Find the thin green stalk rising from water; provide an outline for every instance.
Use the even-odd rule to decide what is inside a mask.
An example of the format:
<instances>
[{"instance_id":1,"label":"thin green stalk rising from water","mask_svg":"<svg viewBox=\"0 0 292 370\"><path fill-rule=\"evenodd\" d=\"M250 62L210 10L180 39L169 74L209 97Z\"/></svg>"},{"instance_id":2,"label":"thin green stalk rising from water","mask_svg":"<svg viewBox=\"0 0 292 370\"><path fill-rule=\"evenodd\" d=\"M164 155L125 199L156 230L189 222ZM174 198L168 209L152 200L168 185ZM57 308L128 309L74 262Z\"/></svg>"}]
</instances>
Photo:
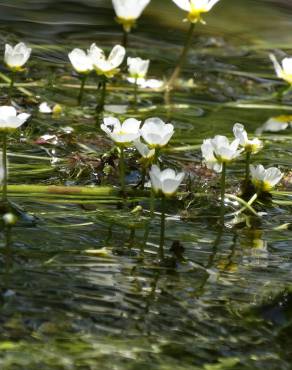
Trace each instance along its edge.
<instances>
[{"instance_id":1,"label":"thin green stalk rising from water","mask_svg":"<svg viewBox=\"0 0 292 370\"><path fill-rule=\"evenodd\" d=\"M138 97L138 80L139 79L135 78L134 87L134 104L135 108L137 107Z\"/></svg>"},{"instance_id":2,"label":"thin green stalk rising from water","mask_svg":"<svg viewBox=\"0 0 292 370\"><path fill-rule=\"evenodd\" d=\"M226 182L226 163L223 163L222 165L221 182L221 212L220 210L221 218L221 223L224 224L225 206L224 200L225 200Z\"/></svg>"},{"instance_id":3,"label":"thin green stalk rising from water","mask_svg":"<svg viewBox=\"0 0 292 370\"><path fill-rule=\"evenodd\" d=\"M7 202L7 181L8 177L7 164L7 134L5 131L3 134L2 159L3 175L2 196L2 200L3 202Z\"/></svg>"},{"instance_id":4,"label":"thin green stalk rising from water","mask_svg":"<svg viewBox=\"0 0 292 370\"><path fill-rule=\"evenodd\" d=\"M251 152L246 152L245 169L245 186L247 186L249 182L250 172L250 166L251 156Z\"/></svg>"},{"instance_id":5,"label":"thin green stalk rising from water","mask_svg":"<svg viewBox=\"0 0 292 370\"><path fill-rule=\"evenodd\" d=\"M10 102L12 100L13 92L14 85L15 79L15 74L13 71L11 74L9 89L9 98Z\"/></svg>"},{"instance_id":6,"label":"thin green stalk rising from water","mask_svg":"<svg viewBox=\"0 0 292 370\"><path fill-rule=\"evenodd\" d=\"M78 97L78 105L81 105L82 104L82 100L83 100L85 84L87 79L88 75L84 75L80 77L81 81L80 89Z\"/></svg>"},{"instance_id":7,"label":"thin green stalk rising from water","mask_svg":"<svg viewBox=\"0 0 292 370\"><path fill-rule=\"evenodd\" d=\"M120 183L122 195L125 196L125 164L124 149L125 148L121 147L119 149L119 158L120 176Z\"/></svg>"},{"instance_id":8,"label":"thin green stalk rising from water","mask_svg":"<svg viewBox=\"0 0 292 370\"><path fill-rule=\"evenodd\" d=\"M104 109L105 102L106 98L106 93L107 79L104 77L102 80L100 88L101 89L100 94L99 100L97 105L96 110L99 115L100 112L101 114Z\"/></svg>"},{"instance_id":9,"label":"thin green stalk rising from water","mask_svg":"<svg viewBox=\"0 0 292 370\"><path fill-rule=\"evenodd\" d=\"M164 196L162 196L161 201L161 222L160 235L159 254L160 259L164 259L164 253L165 235L165 212L166 200Z\"/></svg>"},{"instance_id":10,"label":"thin green stalk rising from water","mask_svg":"<svg viewBox=\"0 0 292 370\"><path fill-rule=\"evenodd\" d=\"M181 70L184 64L189 50L191 46L195 25L194 23L191 23L189 29L187 36L186 42L178 61L176 66L167 84L168 91L172 89L175 83L181 72Z\"/></svg>"}]
</instances>

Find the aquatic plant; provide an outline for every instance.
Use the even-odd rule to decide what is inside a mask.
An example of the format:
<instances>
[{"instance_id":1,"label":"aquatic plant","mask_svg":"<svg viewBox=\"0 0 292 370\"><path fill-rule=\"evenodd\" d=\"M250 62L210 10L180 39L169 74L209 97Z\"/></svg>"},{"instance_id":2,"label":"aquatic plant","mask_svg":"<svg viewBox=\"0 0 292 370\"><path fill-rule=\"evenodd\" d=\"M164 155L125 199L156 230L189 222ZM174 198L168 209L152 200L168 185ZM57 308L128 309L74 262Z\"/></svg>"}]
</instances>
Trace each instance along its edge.
<instances>
[{"instance_id":1,"label":"aquatic plant","mask_svg":"<svg viewBox=\"0 0 292 370\"><path fill-rule=\"evenodd\" d=\"M154 148L150 148L145 144L141 142L140 138L134 142L135 147L141 156L140 160L138 161L140 162L142 166L141 175L141 188L144 189L145 180L148 168L151 165L155 158L155 154L156 152Z\"/></svg>"},{"instance_id":2,"label":"aquatic plant","mask_svg":"<svg viewBox=\"0 0 292 370\"><path fill-rule=\"evenodd\" d=\"M282 60L280 64L274 54L269 54L269 56L274 66L275 71L277 75L277 77L283 80L288 83L288 86L285 86L281 88L278 92L278 99L281 100L285 95L291 91L292 85L292 57L287 57Z\"/></svg>"},{"instance_id":3,"label":"aquatic plant","mask_svg":"<svg viewBox=\"0 0 292 370\"><path fill-rule=\"evenodd\" d=\"M134 142L134 143L137 150L143 158L148 160L154 157L155 155L155 150L153 147L152 149L147 146L146 144L142 143L140 139L139 139Z\"/></svg>"},{"instance_id":4,"label":"aquatic plant","mask_svg":"<svg viewBox=\"0 0 292 370\"><path fill-rule=\"evenodd\" d=\"M282 79L289 83L291 86L292 82L292 57L290 58L284 58L280 64L276 58L275 55L271 54L270 53L270 58L273 63L277 76Z\"/></svg>"},{"instance_id":5,"label":"aquatic plant","mask_svg":"<svg viewBox=\"0 0 292 370\"><path fill-rule=\"evenodd\" d=\"M252 182L256 189L258 193L265 192L269 192L279 183L283 176L283 174L279 169L275 167L271 167L267 169L266 169L261 165L256 166L250 165L251 178Z\"/></svg>"},{"instance_id":6,"label":"aquatic plant","mask_svg":"<svg viewBox=\"0 0 292 370\"><path fill-rule=\"evenodd\" d=\"M101 95L99 103L97 107L98 112L102 111L104 105L106 94L106 85L108 80L116 75L119 71L119 67L122 63L126 55L126 51L124 47L120 45L115 45L111 51L108 57L106 57L104 51L98 47L93 43L88 51L88 55L90 58L97 75L100 76L101 90Z\"/></svg>"},{"instance_id":7,"label":"aquatic plant","mask_svg":"<svg viewBox=\"0 0 292 370\"><path fill-rule=\"evenodd\" d=\"M149 68L150 62L150 60L144 60L140 58L139 57L135 58L128 57L127 60L129 79L130 83L133 79L134 85L134 96L135 106L137 103L138 83L138 80L144 80L147 74Z\"/></svg>"},{"instance_id":8,"label":"aquatic plant","mask_svg":"<svg viewBox=\"0 0 292 370\"><path fill-rule=\"evenodd\" d=\"M168 81L167 86L168 89L172 89L174 84L179 76L184 63L191 45L193 35L196 23L199 22L205 24L202 18L202 14L209 12L213 7L219 0L171 0L180 8L188 12L187 19L190 23L190 25L185 44L176 66L171 76Z\"/></svg>"},{"instance_id":9,"label":"aquatic plant","mask_svg":"<svg viewBox=\"0 0 292 370\"><path fill-rule=\"evenodd\" d=\"M205 139L201 147L202 154L205 162L208 168L213 170L218 173L221 173L221 216L224 217L224 203L226 183L226 168L228 164L240 156L243 150L244 149L239 149L240 140L236 139L230 143L227 137L219 135L217 135L212 139Z\"/></svg>"},{"instance_id":10,"label":"aquatic plant","mask_svg":"<svg viewBox=\"0 0 292 370\"><path fill-rule=\"evenodd\" d=\"M15 73L19 73L24 71L24 66L27 62L30 57L32 50L32 49L28 47L25 43L21 42L14 46L14 47L9 44L6 44L5 46L4 61L6 65L11 72L11 77L9 91L9 96L11 100L15 77Z\"/></svg>"},{"instance_id":11,"label":"aquatic plant","mask_svg":"<svg viewBox=\"0 0 292 370\"><path fill-rule=\"evenodd\" d=\"M153 165L149 173L153 190L156 195L161 197L161 204L162 208L161 213L161 223L160 242L160 246L159 250L161 258L164 258L164 253L165 231L165 199L171 197L175 195L185 176L184 172L177 173L172 169L168 168L164 170L160 170L159 166Z\"/></svg>"},{"instance_id":12,"label":"aquatic plant","mask_svg":"<svg viewBox=\"0 0 292 370\"><path fill-rule=\"evenodd\" d=\"M239 123L236 123L233 127L233 131L235 138L239 140L239 144L244 150L246 154L246 160L245 179L245 183L247 186L249 179L249 170L251 155L254 154L258 153L263 147L263 142L257 138L251 139L253 140L248 139L248 135L243 125Z\"/></svg>"},{"instance_id":13,"label":"aquatic plant","mask_svg":"<svg viewBox=\"0 0 292 370\"><path fill-rule=\"evenodd\" d=\"M157 117L153 117L155 118L150 118L146 120L141 128L141 135L144 141L148 144L150 148L154 148L158 154L159 149L167 145L174 133L174 127L171 123L166 123Z\"/></svg>"},{"instance_id":14,"label":"aquatic plant","mask_svg":"<svg viewBox=\"0 0 292 370\"><path fill-rule=\"evenodd\" d=\"M30 116L30 114L24 113L17 114L17 112L15 108L11 106L0 106L0 133L2 136L3 143L2 146L2 172L3 170L2 201L7 203L7 179L8 175L7 164L7 135L11 132L15 131L18 128L25 123Z\"/></svg>"},{"instance_id":15,"label":"aquatic plant","mask_svg":"<svg viewBox=\"0 0 292 370\"><path fill-rule=\"evenodd\" d=\"M125 194L125 166L124 149L132 145L140 136L140 126L141 122L133 118L125 120L122 124L117 118L113 117L106 117L103 121L101 128L115 143L117 147L119 152L120 164L120 175L121 189L123 194Z\"/></svg>"},{"instance_id":16,"label":"aquatic plant","mask_svg":"<svg viewBox=\"0 0 292 370\"><path fill-rule=\"evenodd\" d=\"M182 172L176 174L174 170L170 169L160 170L159 166L153 165L149 173L151 181L152 186L155 193L160 196L170 197L175 195L180 185L184 178L185 174Z\"/></svg>"},{"instance_id":17,"label":"aquatic plant","mask_svg":"<svg viewBox=\"0 0 292 370\"><path fill-rule=\"evenodd\" d=\"M124 34L124 41L123 41L125 48L127 45L127 35L135 25L138 18L139 18L146 7L150 2L150 0L112 0L113 5L116 15L116 21L123 26Z\"/></svg>"},{"instance_id":18,"label":"aquatic plant","mask_svg":"<svg viewBox=\"0 0 292 370\"><path fill-rule=\"evenodd\" d=\"M88 76L89 74L93 69L93 62L91 58L88 54L88 53L81 49L77 48L74 48L68 55L70 61L73 67L78 74L81 81L80 92L79 90L78 100L78 104L80 105L82 101L84 91L84 87Z\"/></svg>"},{"instance_id":19,"label":"aquatic plant","mask_svg":"<svg viewBox=\"0 0 292 370\"><path fill-rule=\"evenodd\" d=\"M194 23L200 22L204 24L205 24L204 20L202 18L202 14L209 12L213 7L219 0L171 0L180 8L188 12L187 19L189 22Z\"/></svg>"}]
</instances>

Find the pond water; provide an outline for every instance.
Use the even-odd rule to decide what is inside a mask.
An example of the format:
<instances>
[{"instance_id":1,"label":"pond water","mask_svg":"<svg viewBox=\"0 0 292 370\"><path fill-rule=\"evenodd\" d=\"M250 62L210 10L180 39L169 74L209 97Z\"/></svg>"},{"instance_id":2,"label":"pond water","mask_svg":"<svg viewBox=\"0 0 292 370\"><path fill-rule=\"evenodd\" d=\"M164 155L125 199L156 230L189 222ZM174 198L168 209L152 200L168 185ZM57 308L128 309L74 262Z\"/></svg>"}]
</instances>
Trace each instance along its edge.
<instances>
[{"instance_id":1,"label":"pond water","mask_svg":"<svg viewBox=\"0 0 292 370\"><path fill-rule=\"evenodd\" d=\"M105 114L143 119L158 116L173 123L177 132L162 157L163 164L183 168L193 179L196 196L167 203L165 262L159 262L157 256L160 228L159 213L152 223L148 240L144 245L144 230L148 206L147 199L137 195L129 196L128 207L122 208L120 196L110 186L117 185L115 171L109 164L117 161L109 153L106 165L98 158L112 147L93 117L96 100L96 80L92 77L88 82L83 107L76 106L79 83L67 59L67 53L75 47L87 48L92 42L108 48L119 42L122 37L119 25L115 23L110 1L0 0L0 27L1 53L6 42L26 41L34 48L28 72L18 77L26 90L15 93L15 102L24 109L33 112L31 121L9 140L9 183L16 185L36 185L36 188L10 188L10 199L27 213L11 230L2 229L0 256L0 368L4 370L65 369L93 370L98 369L216 370L221 369L291 369L292 296L292 208L291 160L292 156L291 127L275 132L266 132L262 127L269 118L292 115L291 95L287 95L281 105L272 95L281 84L276 78L268 54L272 51L281 56L291 48L292 8L290 1L246 0L222 0L206 18L208 25L198 25L179 88L165 101L163 92L140 89L138 109L131 106L133 87L118 77L109 87ZM230 136L234 122L243 122L251 134L260 129L266 148L253 158L254 163L279 166L286 174L285 181L269 202L255 206L264 214L259 220L249 215L247 223L233 224L229 221L224 229L218 227L218 178L206 173L201 167L200 145L203 139L218 134ZM150 78L163 79L170 75L186 35L187 25L181 22L183 14L171 1L153 0L129 39L128 55L151 58ZM104 186L94 194L75 194L69 191L40 190L39 185L79 186ZM42 101L61 104L63 111L58 115L45 115L38 112L38 104ZM229 192L235 191L243 163L236 163L228 170ZM128 184L137 183L138 175L134 152L130 152ZM7 88L4 79L7 71L1 66L1 102L5 103ZM129 212L139 203L146 212Z\"/></svg>"}]
</instances>

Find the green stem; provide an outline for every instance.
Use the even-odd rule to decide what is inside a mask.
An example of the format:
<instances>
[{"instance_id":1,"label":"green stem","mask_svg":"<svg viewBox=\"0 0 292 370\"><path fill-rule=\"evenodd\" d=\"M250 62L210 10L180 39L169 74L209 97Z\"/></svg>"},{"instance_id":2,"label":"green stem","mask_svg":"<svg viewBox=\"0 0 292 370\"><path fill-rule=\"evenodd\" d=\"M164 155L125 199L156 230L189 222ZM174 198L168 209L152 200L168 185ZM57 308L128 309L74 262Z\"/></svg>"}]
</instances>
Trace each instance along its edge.
<instances>
[{"instance_id":1,"label":"green stem","mask_svg":"<svg viewBox=\"0 0 292 370\"><path fill-rule=\"evenodd\" d=\"M160 149L161 148L155 148L155 154L153 160L153 164L157 164L159 159Z\"/></svg>"},{"instance_id":2,"label":"green stem","mask_svg":"<svg viewBox=\"0 0 292 370\"><path fill-rule=\"evenodd\" d=\"M123 29L123 37L122 44L125 49L127 48L128 44L128 36L129 32L126 31L124 27Z\"/></svg>"},{"instance_id":3,"label":"green stem","mask_svg":"<svg viewBox=\"0 0 292 370\"><path fill-rule=\"evenodd\" d=\"M81 82L80 89L78 97L78 105L81 105L83 99L84 91L85 84L88 76L87 75L83 75L81 78Z\"/></svg>"},{"instance_id":4,"label":"green stem","mask_svg":"<svg viewBox=\"0 0 292 370\"><path fill-rule=\"evenodd\" d=\"M120 158L119 162L120 168L120 183L122 195L125 196L125 163L124 152L124 148L122 147L120 147Z\"/></svg>"},{"instance_id":5,"label":"green stem","mask_svg":"<svg viewBox=\"0 0 292 370\"><path fill-rule=\"evenodd\" d=\"M194 23L191 23L190 26L185 44L175 69L169 80L167 85L168 89L171 89L175 83L180 74L182 68L186 58L189 50L191 46L192 39L194 31L195 25Z\"/></svg>"},{"instance_id":6,"label":"green stem","mask_svg":"<svg viewBox=\"0 0 292 370\"><path fill-rule=\"evenodd\" d=\"M150 230L150 226L151 222L152 221L154 217L155 203L155 195L153 190L151 187L150 194L150 214L149 219L146 224L145 230L143 244L144 246L143 251L145 248L147 243Z\"/></svg>"},{"instance_id":7,"label":"green stem","mask_svg":"<svg viewBox=\"0 0 292 370\"><path fill-rule=\"evenodd\" d=\"M146 177L146 167L144 166L142 167L141 180L141 190L144 190L145 183Z\"/></svg>"},{"instance_id":8,"label":"green stem","mask_svg":"<svg viewBox=\"0 0 292 370\"><path fill-rule=\"evenodd\" d=\"M164 259L164 253L165 235L165 197L163 196L161 200L161 221L160 236L159 255L160 259Z\"/></svg>"},{"instance_id":9,"label":"green stem","mask_svg":"<svg viewBox=\"0 0 292 370\"><path fill-rule=\"evenodd\" d=\"M134 104L135 108L137 106L138 98L138 82L137 84L138 79L136 78L135 77L134 90Z\"/></svg>"},{"instance_id":10,"label":"green stem","mask_svg":"<svg viewBox=\"0 0 292 370\"><path fill-rule=\"evenodd\" d=\"M250 172L250 164L251 156L251 152L247 152L246 155L245 172L245 186L247 186L249 182Z\"/></svg>"},{"instance_id":11,"label":"green stem","mask_svg":"<svg viewBox=\"0 0 292 370\"><path fill-rule=\"evenodd\" d=\"M101 85L101 93L100 97L96 110L98 114L102 112L104 108L106 96L106 88L107 82L106 78L103 78Z\"/></svg>"},{"instance_id":12,"label":"green stem","mask_svg":"<svg viewBox=\"0 0 292 370\"><path fill-rule=\"evenodd\" d=\"M7 179L8 175L7 174L7 134L6 131L3 135L3 141L2 158L3 176L2 196L2 200L3 202L7 202Z\"/></svg>"},{"instance_id":13,"label":"green stem","mask_svg":"<svg viewBox=\"0 0 292 370\"><path fill-rule=\"evenodd\" d=\"M234 195L230 194L225 194L225 197L235 200L244 206L239 210L229 215L229 216L234 215L238 215L242 213L243 211L247 209L256 216L259 217L259 216L256 211L252 208L252 204L255 202L258 197L258 195L256 192L248 202L246 202L242 199Z\"/></svg>"},{"instance_id":14,"label":"green stem","mask_svg":"<svg viewBox=\"0 0 292 370\"><path fill-rule=\"evenodd\" d=\"M224 216L225 212L224 201L225 197L226 181L226 163L223 163L222 166L221 183L221 223L224 224Z\"/></svg>"},{"instance_id":15,"label":"green stem","mask_svg":"<svg viewBox=\"0 0 292 370\"><path fill-rule=\"evenodd\" d=\"M96 187L84 186L58 186L50 185L48 186L44 185L40 185L21 184L17 185L8 185L8 192L11 194L16 195L18 194L29 195L33 194L34 196L38 195L56 196L60 195L64 197L66 196L96 197L109 197L117 195L114 189L110 187L104 187L100 186Z\"/></svg>"},{"instance_id":16,"label":"green stem","mask_svg":"<svg viewBox=\"0 0 292 370\"><path fill-rule=\"evenodd\" d=\"M15 73L13 72L12 71L11 76L9 90L9 99L11 100L13 95L13 91L15 79Z\"/></svg>"}]
</instances>

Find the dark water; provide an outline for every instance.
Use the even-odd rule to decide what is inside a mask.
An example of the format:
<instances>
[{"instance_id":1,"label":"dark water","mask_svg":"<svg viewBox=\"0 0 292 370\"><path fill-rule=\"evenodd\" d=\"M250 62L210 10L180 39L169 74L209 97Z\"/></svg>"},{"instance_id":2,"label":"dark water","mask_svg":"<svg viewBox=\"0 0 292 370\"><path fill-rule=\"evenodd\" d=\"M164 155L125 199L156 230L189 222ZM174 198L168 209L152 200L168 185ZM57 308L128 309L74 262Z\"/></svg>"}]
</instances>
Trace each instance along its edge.
<instances>
[{"instance_id":1,"label":"dark water","mask_svg":"<svg viewBox=\"0 0 292 370\"><path fill-rule=\"evenodd\" d=\"M265 214L259 221L250 217L249 226L229 224L223 231L216 224L218 213L216 199L208 190L216 185L216 178L209 180L195 172L201 161L199 147L204 138L218 134L229 135L234 122L242 122L252 134L271 117L292 114L291 96L287 96L282 104L269 97L279 85L268 57L269 52L288 53L291 46L292 10L290 1L222 0L207 18L208 25L198 27L184 73L182 86L166 105L162 92L141 91L138 112L129 106L121 118L159 116L174 122L176 133L168 151L163 156L164 163L189 170L194 176L196 188L204 196L197 196L187 211L183 210L188 200L168 204L166 252L168 258L164 264L158 264L159 217L155 218L147 245L143 250L145 214L131 214L119 206L120 200L116 194L92 197L75 195L24 193L12 196L12 200L36 218L36 222L21 221L10 232L4 229L1 235L0 278L0 368L4 370L65 369L93 370L98 369L175 369L179 370L260 369L282 370L291 369L291 287L292 283L291 178L281 188L287 192L275 194L273 203L257 206ZM55 117L41 115L34 100L19 93L15 100L33 113L32 121L10 141L10 184L73 185L96 185L101 182L94 160L111 147L92 118L96 97L96 81L90 79L84 108L75 108L79 82L72 74L66 53L75 47L87 48L93 41L102 47L110 47L121 40L120 28L113 20L112 2L95 0L67 1L1 0L0 5L0 37L2 51L6 42L27 41L34 47L28 74L20 78L32 96L39 95L39 101L62 104L63 114ZM170 74L186 34L186 25L180 21L184 15L169 1L153 0L130 39L129 54L151 58L150 78L165 78ZM291 128L278 132L264 132L265 149L254 158L254 162L279 166L287 175L292 164ZM110 88L107 104L124 108L132 98L131 86L118 80ZM241 174L242 164L237 163L229 171L231 191L236 187L236 176ZM43 143L38 139L45 134L57 135L57 142ZM135 181L134 171L128 175L128 182ZM115 183L113 175L102 184ZM0 97L4 99L6 91L3 83ZM147 209L147 202L142 200L141 205Z\"/></svg>"}]
</instances>

